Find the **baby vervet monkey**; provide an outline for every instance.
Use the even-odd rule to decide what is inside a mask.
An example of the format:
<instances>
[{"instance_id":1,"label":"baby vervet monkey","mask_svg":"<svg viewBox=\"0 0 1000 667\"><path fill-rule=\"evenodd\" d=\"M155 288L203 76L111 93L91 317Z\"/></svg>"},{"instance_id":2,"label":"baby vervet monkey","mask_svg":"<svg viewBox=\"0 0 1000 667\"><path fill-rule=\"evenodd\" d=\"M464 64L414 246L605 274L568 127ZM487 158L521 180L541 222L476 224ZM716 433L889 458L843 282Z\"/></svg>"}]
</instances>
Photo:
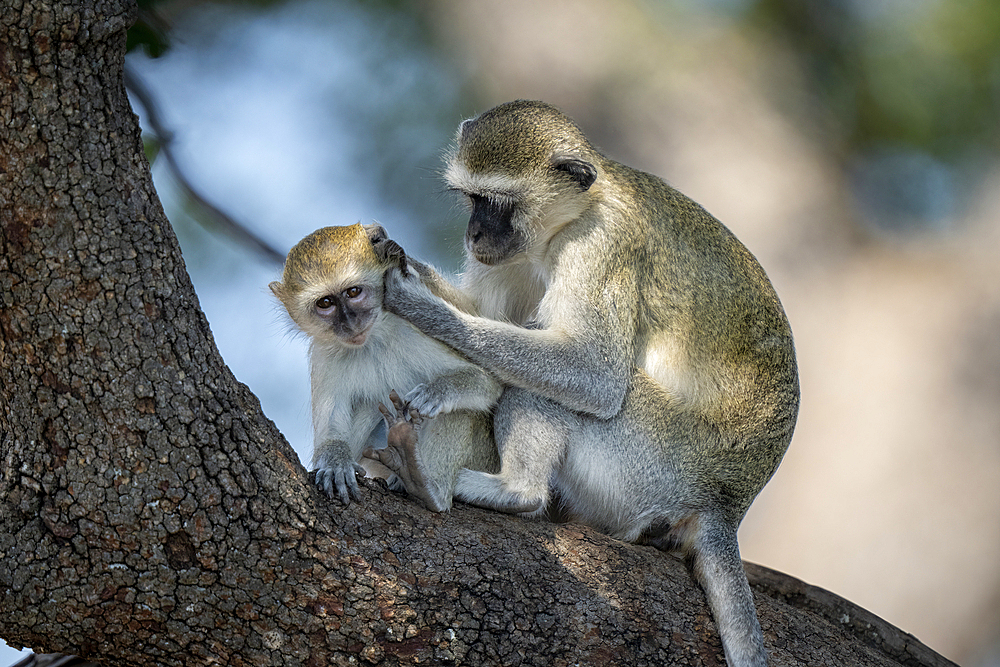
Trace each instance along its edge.
<instances>
[{"instance_id":1,"label":"baby vervet monkey","mask_svg":"<svg viewBox=\"0 0 1000 667\"><path fill-rule=\"evenodd\" d=\"M468 260L462 286L478 306L479 316L462 311L433 294L419 279L392 268L386 275L385 308L455 349L508 385L495 409L494 428L502 463L499 474L462 470L454 493L465 501L508 513L542 513L554 492L570 516L620 539L682 552L705 591L731 667L766 666L762 633L738 548L737 529L752 501L775 471L791 439L799 404L799 384L791 330L777 296L758 262L730 231L700 206L658 178L610 160L597 151L574 122L545 102L518 101L504 104L462 123L445 174L449 187L465 196L471 212L465 239ZM389 450L419 469L421 449L399 435L408 425L398 422Z\"/></svg>"},{"instance_id":2,"label":"baby vervet monkey","mask_svg":"<svg viewBox=\"0 0 1000 667\"><path fill-rule=\"evenodd\" d=\"M491 409L502 389L492 376L382 307L384 274L391 266L425 285L433 293L460 307L471 308L471 304L432 268L407 257L379 224L350 226L322 228L305 237L288 253L281 280L268 285L300 330L309 336L314 444L312 465L316 470L316 484L330 496L336 495L344 505L359 495L355 473L366 473L360 462L364 449L386 447L382 408L389 419L420 426L420 446L424 464L418 470L397 466L399 481L433 512L450 509L455 479L460 468L499 471L499 458L492 438ZM395 416L380 404L392 400Z\"/></svg>"}]
</instances>

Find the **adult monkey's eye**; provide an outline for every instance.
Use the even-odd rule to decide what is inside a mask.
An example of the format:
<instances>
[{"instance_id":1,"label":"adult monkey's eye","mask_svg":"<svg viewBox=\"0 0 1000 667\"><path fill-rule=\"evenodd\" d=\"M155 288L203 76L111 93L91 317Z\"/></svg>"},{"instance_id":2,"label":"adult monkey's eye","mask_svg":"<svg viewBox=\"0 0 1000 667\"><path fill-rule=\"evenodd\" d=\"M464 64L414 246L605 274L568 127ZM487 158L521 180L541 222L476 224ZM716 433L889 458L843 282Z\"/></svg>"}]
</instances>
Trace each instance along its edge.
<instances>
[{"instance_id":1,"label":"adult monkey's eye","mask_svg":"<svg viewBox=\"0 0 1000 667\"><path fill-rule=\"evenodd\" d=\"M318 310L328 310L333 308L335 304L335 298L331 295L327 295L322 297L316 301L315 306Z\"/></svg>"},{"instance_id":2,"label":"adult monkey's eye","mask_svg":"<svg viewBox=\"0 0 1000 667\"><path fill-rule=\"evenodd\" d=\"M349 298L355 298L362 293L362 288L359 286L353 286L344 291L345 296Z\"/></svg>"}]
</instances>

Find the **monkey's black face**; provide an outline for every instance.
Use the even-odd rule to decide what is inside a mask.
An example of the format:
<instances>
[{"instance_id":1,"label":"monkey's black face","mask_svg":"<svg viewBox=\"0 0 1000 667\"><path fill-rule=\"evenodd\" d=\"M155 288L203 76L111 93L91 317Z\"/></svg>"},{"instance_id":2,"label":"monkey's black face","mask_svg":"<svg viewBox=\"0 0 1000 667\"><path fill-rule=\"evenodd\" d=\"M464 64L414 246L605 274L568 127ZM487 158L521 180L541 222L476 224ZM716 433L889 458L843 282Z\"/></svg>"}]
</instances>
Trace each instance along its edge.
<instances>
[{"instance_id":1,"label":"monkey's black face","mask_svg":"<svg viewBox=\"0 0 1000 667\"><path fill-rule=\"evenodd\" d=\"M370 287L363 285L356 285L337 293L328 294L316 300L313 308L315 315L327 324L339 340L351 346L360 346L364 344L376 320L380 308L381 298Z\"/></svg>"},{"instance_id":2,"label":"monkey's black face","mask_svg":"<svg viewBox=\"0 0 1000 667\"><path fill-rule=\"evenodd\" d=\"M476 260L486 265L496 265L523 251L527 246L528 236L514 223L517 206L515 200L488 195L469 194L472 210L465 238L466 247Z\"/></svg>"}]
</instances>

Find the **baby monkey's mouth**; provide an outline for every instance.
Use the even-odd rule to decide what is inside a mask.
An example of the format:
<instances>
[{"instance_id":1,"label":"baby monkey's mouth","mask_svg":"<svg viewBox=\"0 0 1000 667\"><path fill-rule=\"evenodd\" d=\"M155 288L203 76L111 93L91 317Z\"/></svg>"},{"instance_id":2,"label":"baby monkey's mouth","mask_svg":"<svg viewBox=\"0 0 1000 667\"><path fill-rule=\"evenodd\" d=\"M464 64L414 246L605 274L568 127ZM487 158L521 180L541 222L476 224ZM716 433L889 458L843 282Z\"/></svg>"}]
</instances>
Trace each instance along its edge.
<instances>
[{"instance_id":1,"label":"baby monkey's mouth","mask_svg":"<svg viewBox=\"0 0 1000 667\"><path fill-rule=\"evenodd\" d=\"M375 323L374 318L370 323L357 333L351 336L344 336L342 339L345 343L351 346L359 347L364 345Z\"/></svg>"},{"instance_id":2,"label":"baby monkey's mouth","mask_svg":"<svg viewBox=\"0 0 1000 667\"><path fill-rule=\"evenodd\" d=\"M365 342L371 329L370 326L363 331L350 338L345 339L346 343L356 346L362 346Z\"/></svg>"}]
</instances>

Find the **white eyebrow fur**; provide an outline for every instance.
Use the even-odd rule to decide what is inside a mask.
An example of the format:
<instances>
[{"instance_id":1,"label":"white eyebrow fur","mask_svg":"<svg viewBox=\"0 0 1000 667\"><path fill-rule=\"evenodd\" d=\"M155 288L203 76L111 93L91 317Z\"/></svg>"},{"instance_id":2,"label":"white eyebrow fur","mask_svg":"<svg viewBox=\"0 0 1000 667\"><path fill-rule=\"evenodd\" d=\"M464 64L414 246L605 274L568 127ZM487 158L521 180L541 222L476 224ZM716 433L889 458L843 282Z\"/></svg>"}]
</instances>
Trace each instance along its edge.
<instances>
[{"instance_id":1,"label":"white eyebrow fur","mask_svg":"<svg viewBox=\"0 0 1000 667\"><path fill-rule=\"evenodd\" d=\"M503 194L523 192L527 190L529 185L528 179L515 177L500 173L474 173L469 171L465 165L453 158L444 172L445 181L452 187L466 192L479 193L492 193Z\"/></svg>"}]
</instances>

